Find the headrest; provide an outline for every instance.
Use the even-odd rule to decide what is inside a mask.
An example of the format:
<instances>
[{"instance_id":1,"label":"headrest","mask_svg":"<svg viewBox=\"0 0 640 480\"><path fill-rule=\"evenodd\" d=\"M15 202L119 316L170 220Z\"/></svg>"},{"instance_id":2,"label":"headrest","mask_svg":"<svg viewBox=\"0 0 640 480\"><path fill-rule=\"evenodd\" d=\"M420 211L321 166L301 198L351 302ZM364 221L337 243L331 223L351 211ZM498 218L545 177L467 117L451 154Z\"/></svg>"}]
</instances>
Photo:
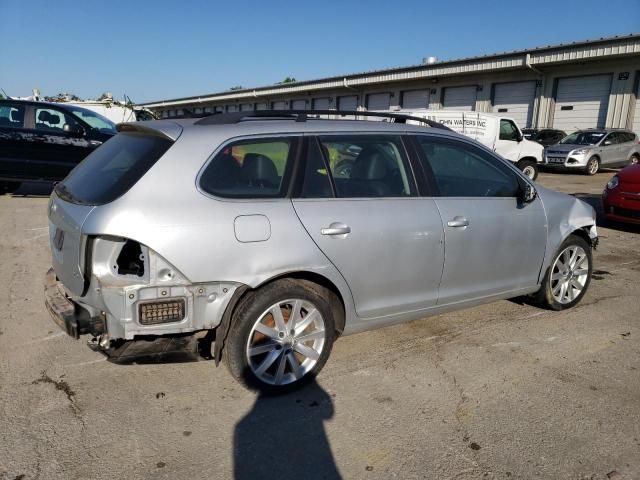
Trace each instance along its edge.
<instances>
[{"instance_id":1,"label":"headrest","mask_svg":"<svg viewBox=\"0 0 640 480\"><path fill-rule=\"evenodd\" d=\"M49 122L51 116L49 112L45 110L43 110L39 112L38 117L38 121L41 122Z\"/></svg>"},{"instance_id":2,"label":"headrest","mask_svg":"<svg viewBox=\"0 0 640 480\"><path fill-rule=\"evenodd\" d=\"M49 114L48 117L49 117L48 121L50 125L57 125L61 123L61 117L57 114Z\"/></svg>"},{"instance_id":3,"label":"headrest","mask_svg":"<svg viewBox=\"0 0 640 480\"><path fill-rule=\"evenodd\" d=\"M279 180L276 167L271 159L265 155L254 153L247 153L244 158L242 169L242 175L245 180L266 183L274 187L279 185Z\"/></svg>"},{"instance_id":4,"label":"headrest","mask_svg":"<svg viewBox=\"0 0 640 480\"><path fill-rule=\"evenodd\" d=\"M378 147L369 147L364 148L357 157L351 172L351 178L369 180L378 180L383 178L387 175L389 162L391 160L388 155Z\"/></svg>"},{"instance_id":5,"label":"headrest","mask_svg":"<svg viewBox=\"0 0 640 480\"><path fill-rule=\"evenodd\" d=\"M24 111L15 109L17 110L11 110L10 113L10 118L11 122L22 122L24 117Z\"/></svg>"}]
</instances>

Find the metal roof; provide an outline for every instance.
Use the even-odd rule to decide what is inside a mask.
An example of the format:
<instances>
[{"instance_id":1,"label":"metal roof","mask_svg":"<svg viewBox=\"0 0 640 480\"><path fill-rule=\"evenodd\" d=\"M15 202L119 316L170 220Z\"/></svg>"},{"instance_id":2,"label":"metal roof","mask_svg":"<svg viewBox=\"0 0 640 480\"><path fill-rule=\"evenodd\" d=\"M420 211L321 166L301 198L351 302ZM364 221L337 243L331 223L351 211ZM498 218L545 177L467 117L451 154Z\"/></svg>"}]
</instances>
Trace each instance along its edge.
<instances>
[{"instance_id":1,"label":"metal roof","mask_svg":"<svg viewBox=\"0 0 640 480\"><path fill-rule=\"evenodd\" d=\"M532 48L456 59L427 64L423 63L400 67L382 69L344 75L338 75L324 78L236 90L230 90L208 94L143 103L141 105L148 107L191 105L205 102L246 99L256 99L261 97L344 87L351 87L372 84L478 72L531 66L538 68L547 64L582 61L606 56L611 57L625 55L640 54L640 32L626 35L622 35Z\"/></svg>"}]
</instances>

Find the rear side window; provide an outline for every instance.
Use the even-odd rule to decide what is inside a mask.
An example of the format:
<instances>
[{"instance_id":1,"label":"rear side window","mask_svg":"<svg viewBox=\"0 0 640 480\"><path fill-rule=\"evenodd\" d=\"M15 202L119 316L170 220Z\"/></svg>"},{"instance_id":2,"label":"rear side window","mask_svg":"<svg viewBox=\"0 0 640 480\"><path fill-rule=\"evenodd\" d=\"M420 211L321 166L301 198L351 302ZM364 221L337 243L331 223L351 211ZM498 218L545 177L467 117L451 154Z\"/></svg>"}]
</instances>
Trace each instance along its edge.
<instances>
[{"instance_id":1,"label":"rear side window","mask_svg":"<svg viewBox=\"0 0 640 480\"><path fill-rule=\"evenodd\" d=\"M0 105L0 127L24 128L24 112L25 108L24 105Z\"/></svg>"},{"instance_id":2,"label":"rear side window","mask_svg":"<svg viewBox=\"0 0 640 480\"><path fill-rule=\"evenodd\" d=\"M42 130L56 133L65 132L78 129L79 125L77 121L70 115L54 109L44 108L36 108L35 115L36 122L35 126L37 130Z\"/></svg>"},{"instance_id":3,"label":"rear side window","mask_svg":"<svg viewBox=\"0 0 640 480\"><path fill-rule=\"evenodd\" d=\"M343 198L374 197L407 197L415 194L415 186L404 150L403 144L399 136L380 135L338 135L318 137L322 152L327 160L335 186L337 196Z\"/></svg>"},{"instance_id":4,"label":"rear side window","mask_svg":"<svg viewBox=\"0 0 640 480\"><path fill-rule=\"evenodd\" d=\"M274 198L283 197L286 193L286 176L293 152L292 144L295 140L289 136L280 138L271 138L244 140L228 144L217 154L206 167L200 178L200 189L215 196L233 198Z\"/></svg>"},{"instance_id":5,"label":"rear side window","mask_svg":"<svg viewBox=\"0 0 640 480\"><path fill-rule=\"evenodd\" d=\"M161 137L135 133L120 133L106 142L88 156L60 183L56 187L56 193L62 198L73 203L95 205L106 204L116 199L128 191L157 161L173 144L171 140Z\"/></svg>"}]
</instances>

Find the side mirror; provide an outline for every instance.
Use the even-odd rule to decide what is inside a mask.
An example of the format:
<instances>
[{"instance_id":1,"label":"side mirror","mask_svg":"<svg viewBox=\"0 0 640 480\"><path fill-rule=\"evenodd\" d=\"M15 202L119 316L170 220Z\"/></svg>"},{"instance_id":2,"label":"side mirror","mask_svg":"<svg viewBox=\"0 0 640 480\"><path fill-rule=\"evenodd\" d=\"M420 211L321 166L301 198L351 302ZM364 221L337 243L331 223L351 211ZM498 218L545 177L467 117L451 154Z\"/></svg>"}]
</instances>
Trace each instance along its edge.
<instances>
[{"instance_id":1,"label":"side mirror","mask_svg":"<svg viewBox=\"0 0 640 480\"><path fill-rule=\"evenodd\" d=\"M524 137L521 131L520 132L518 129L516 138L518 143L522 142L524 138Z\"/></svg>"},{"instance_id":2,"label":"side mirror","mask_svg":"<svg viewBox=\"0 0 640 480\"><path fill-rule=\"evenodd\" d=\"M530 184L530 183L523 179L519 179L519 187L518 200L523 204L527 204L533 202L537 196L537 192L534 186Z\"/></svg>"},{"instance_id":3,"label":"side mirror","mask_svg":"<svg viewBox=\"0 0 640 480\"><path fill-rule=\"evenodd\" d=\"M75 126L75 127L67 123L65 123L63 127L63 131L70 134L75 137L83 137L87 134L86 133L85 129L81 126L79 125Z\"/></svg>"},{"instance_id":4,"label":"side mirror","mask_svg":"<svg viewBox=\"0 0 640 480\"><path fill-rule=\"evenodd\" d=\"M612 144L611 140L606 140L603 142L603 146L610 146Z\"/></svg>"}]
</instances>

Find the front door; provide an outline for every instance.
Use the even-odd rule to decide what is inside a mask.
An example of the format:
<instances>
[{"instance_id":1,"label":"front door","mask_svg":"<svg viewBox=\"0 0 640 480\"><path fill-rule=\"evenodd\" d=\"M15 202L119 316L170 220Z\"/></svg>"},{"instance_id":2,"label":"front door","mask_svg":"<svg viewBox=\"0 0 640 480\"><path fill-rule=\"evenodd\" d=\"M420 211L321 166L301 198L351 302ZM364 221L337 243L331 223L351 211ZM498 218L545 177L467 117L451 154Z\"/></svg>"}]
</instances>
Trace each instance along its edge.
<instances>
[{"instance_id":1,"label":"front door","mask_svg":"<svg viewBox=\"0 0 640 480\"><path fill-rule=\"evenodd\" d=\"M519 189L517 174L506 164L486 151L465 141L440 139L429 136L418 136L424 159L425 169L437 185L439 192L436 203L441 215L445 232L445 261L442 280L440 287L438 304L449 304L533 287L537 284L546 246L546 217L542 203L538 198L526 205L519 204L517 197Z\"/></svg>"},{"instance_id":2,"label":"front door","mask_svg":"<svg viewBox=\"0 0 640 480\"><path fill-rule=\"evenodd\" d=\"M503 157L514 162L518 161L520 156L521 146L519 139L519 132L514 122L507 119L501 119L500 122L499 136L495 143L494 150Z\"/></svg>"},{"instance_id":3,"label":"front door","mask_svg":"<svg viewBox=\"0 0 640 480\"><path fill-rule=\"evenodd\" d=\"M93 148L87 137L79 134L80 124L70 114L47 105L40 107L35 107L35 123L33 151L28 166L28 173L31 178L49 180L62 180Z\"/></svg>"},{"instance_id":4,"label":"front door","mask_svg":"<svg viewBox=\"0 0 640 480\"><path fill-rule=\"evenodd\" d=\"M299 198L293 200L294 207L304 227L317 245L342 274L351 290L358 315L363 318L370 318L422 309L436 304L444 257L442 223L434 199L418 198L415 184L401 138L397 136L377 134L308 137L304 184Z\"/></svg>"}]
</instances>

